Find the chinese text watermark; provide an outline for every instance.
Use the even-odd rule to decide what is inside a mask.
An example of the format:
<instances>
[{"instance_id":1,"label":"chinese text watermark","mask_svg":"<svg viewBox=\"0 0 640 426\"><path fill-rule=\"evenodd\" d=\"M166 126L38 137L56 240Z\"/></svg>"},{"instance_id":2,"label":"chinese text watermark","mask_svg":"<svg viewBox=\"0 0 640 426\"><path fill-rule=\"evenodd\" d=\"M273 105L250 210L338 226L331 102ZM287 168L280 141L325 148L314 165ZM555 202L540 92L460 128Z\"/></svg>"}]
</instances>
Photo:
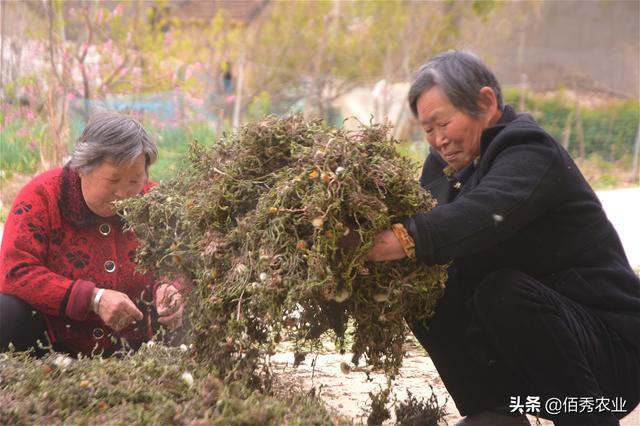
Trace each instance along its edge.
<instances>
[{"instance_id":1,"label":"chinese text watermark","mask_svg":"<svg viewBox=\"0 0 640 426\"><path fill-rule=\"evenodd\" d=\"M618 413L626 413L626 401L621 397L610 398L604 397L564 397L560 398L552 397L542 401L541 396L527 396L524 400L519 396L510 396L509 410L514 413L517 412L523 414L534 414L539 413L544 410L547 413L553 415L567 413L601 413L605 412Z\"/></svg>"}]
</instances>

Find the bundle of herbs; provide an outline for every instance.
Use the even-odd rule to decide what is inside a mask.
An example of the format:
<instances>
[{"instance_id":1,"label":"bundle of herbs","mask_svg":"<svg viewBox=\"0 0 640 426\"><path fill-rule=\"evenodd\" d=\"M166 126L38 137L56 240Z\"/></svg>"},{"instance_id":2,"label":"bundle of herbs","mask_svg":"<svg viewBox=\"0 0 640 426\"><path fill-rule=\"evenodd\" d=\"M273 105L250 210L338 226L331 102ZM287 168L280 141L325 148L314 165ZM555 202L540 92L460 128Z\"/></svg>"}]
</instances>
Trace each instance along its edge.
<instances>
[{"instance_id":1,"label":"bundle of herbs","mask_svg":"<svg viewBox=\"0 0 640 426\"><path fill-rule=\"evenodd\" d=\"M271 117L245 126L208 149L193 143L187 165L175 180L151 190L147 195L120 202L121 214L139 238L138 261L143 268L171 276L182 276L195 283L188 304L192 343L199 359L215 365L226 382L242 380L258 386L269 383L269 371L262 360L284 339L293 341L300 358L331 333L342 350L347 324L353 324L353 362L357 364L364 355L366 363L393 374L401 364L406 330L405 317L425 318L431 313L443 287L447 268L419 266L414 260L372 263L362 260L376 234L413 213L431 210L435 201L415 183L415 166L396 152L396 141L389 137L389 127L382 125L362 126L357 132L326 127L321 121L308 121L299 116L281 118ZM346 238L358 242L352 248L343 248Z\"/></svg>"}]
</instances>

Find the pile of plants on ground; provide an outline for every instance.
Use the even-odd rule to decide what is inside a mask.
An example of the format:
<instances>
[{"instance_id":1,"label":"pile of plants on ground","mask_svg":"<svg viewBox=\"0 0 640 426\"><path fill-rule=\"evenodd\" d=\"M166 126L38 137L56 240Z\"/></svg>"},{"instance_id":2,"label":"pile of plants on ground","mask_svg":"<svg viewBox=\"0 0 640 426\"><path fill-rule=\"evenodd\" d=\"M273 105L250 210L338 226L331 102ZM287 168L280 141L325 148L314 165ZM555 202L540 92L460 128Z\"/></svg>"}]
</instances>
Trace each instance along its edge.
<instances>
[{"instance_id":1,"label":"pile of plants on ground","mask_svg":"<svg viewBox=\"0 0 640 426\"><path fill-rule=\"evenodd\" d=\"M186 346L179 348L156 344L145 344L137 353L123 353L119 356L105 359L100 357L83 357L76 359L54 353L37 360L24 353L0 353L0 425L53 425L57 424L82 425L249 425L294 424L334 425L349 424L349 420L330 412L317 398L300 393L267 392L249 388L240 383L224 384L211 366L196 361L190 354Z\"/></svg>"},{"instance_id":2,"label":"pile of plants on ground","mask_svg":"<svg viewBox=\"0 0 640 426\"><path fill-rule=\"evenodd\" d=\"M389 137L389 127L382 125L363 126L355 131L336 129L297 115L284 118L269 117L245 126L208 148L194 142L187 162L175 179L151 190L148 194L119 203L121 214L140 241L137 258L141 268L157 272L161 277L181 279L194 283L188 295L189 357L166 363L190 363L200 377L212 377L228 390L238 389L240 401L249 394L262 399L272 394L273 382L269 359L282 340L294 343L294 365L331 337L339 350L353 352L352 362L384 370L391 379L401 365L407 329L404 318L425 319L432 313L446 277L446 266L425 267L410 259L379 263L365 262L364 255L372 245L374 236L410 215L433 208L434 200L415 183L415 166L396 152L396 141ZM196 389L190 395L199 401L178 402L172 398L172 386L170 380L156 387L163 396L158 400L141 398L140 403L159 416L168 413L179 423L185 410L197 418L213 419L219 412L192 407L211 405ZM375 396L370 421L376 424L385 417L375 406L388 399L389 391ZM325 422L322 412L311 411L305 423ZM143 353L126 357L127 362L146 364ZM120 367L135 381L135 372L124 362Z\"/></svg>"}]
</instances>

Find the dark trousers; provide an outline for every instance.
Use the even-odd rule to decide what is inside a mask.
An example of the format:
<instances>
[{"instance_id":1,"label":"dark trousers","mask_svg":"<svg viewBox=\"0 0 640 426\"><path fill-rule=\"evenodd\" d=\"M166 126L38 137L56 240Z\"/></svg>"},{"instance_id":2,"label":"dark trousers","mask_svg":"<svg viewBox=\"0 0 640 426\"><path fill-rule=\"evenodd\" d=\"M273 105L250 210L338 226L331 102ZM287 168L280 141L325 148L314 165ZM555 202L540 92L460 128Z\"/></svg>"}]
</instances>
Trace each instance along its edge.
<instances>
[{"instance_id":1,"label":"dark trousers","mask_svg":"<svg viewBox=\"0 0 640 426\"><path fill-rule=\"evenodd\" d=\"M414 321L409 323L416 337L429 353L444 383L462 415L470 415L489 409L514 407L518 397L526 412L527 397L540 397L540 416L554 421L555 425L614 425L638 404L640 392L640 358L638 351L611 330L592 312L525 274L510 269L492 273L476 286L451 279L438 305L434 316L425 323ZM609 402L607 411L594 404L599 401L626 402L622 412L612 412L615 407ZM553 397L566 404L557 412L545 410L546 401Z\"/></svg>"},{"instance_id":2,"label":"dark trousers","mask_svg":"<svg viewBox=\"0 0 640 426\"><path fill-rule=\"evenodd\" d=\"M0 293L0 352L4 352L8 350L10 344L12 344L16 351L25 351L32 348L35 356L42 356L47 352L43 348L49 345L49 341L47 337L46 326L43 318L33 307L13 296Z\"/></svg>"}]
</instances>

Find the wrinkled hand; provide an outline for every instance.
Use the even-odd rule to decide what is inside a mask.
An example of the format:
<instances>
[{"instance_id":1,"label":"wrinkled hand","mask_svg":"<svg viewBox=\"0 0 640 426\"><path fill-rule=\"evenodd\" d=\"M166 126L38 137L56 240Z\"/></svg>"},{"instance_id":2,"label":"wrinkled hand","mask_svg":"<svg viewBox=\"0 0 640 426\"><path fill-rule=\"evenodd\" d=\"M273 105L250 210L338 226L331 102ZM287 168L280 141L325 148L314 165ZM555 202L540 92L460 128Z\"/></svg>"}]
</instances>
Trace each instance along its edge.
<instances>
[{"instance_id":1,"label":"wrinkled hand","mask_svg":"<svg viewBox=\"0 0 640 426\"><path fill-rule=\"evenodd\" d=\"M169 330L173 330L182 326L182 319L184 308L183 300L180 291L170 284L160 284L156 290L155 301L156 310L158 314L160 324L165 325Z\"/></svg>"},{"instance_id":2,"label":"wrinkled hand","mask_svg":"<svg viewBox=\"0 0 640 426\"><path fill-rule=\"evenodd\" d=\"M373 246L361 257L365 261L371 261L376 262L400 259L406 257L406 255L399 240L391 230L386 230L377 234L374 239ZM362 242L360 234L351 228L350 231L337 242L337 246L345 253L350 254L359 247Z\"/></svg>"},{"instance_id":3,"label":"wrinkled hand","mask_svg":"<svg viewBox=\"0 0 640 426\"><path fill-rule=\"evenodd\" d=\"M135 322L143 319L143 314L126 294L113 290L105 289L96 310L96 314L102 319L105 324L117 332L124 329Z\"/></svg>"},{"instance_id":4,"label":"wrinkled hand","mask_svg":"<svg viewBox=\"0 0 640 426\"><path fill-rule=\"evenodd\" d=\"M373 245L363 257L365 261L370 261L377 262L402 259L406 256L402 245L392 230L386 230L379 233L375 236Z\"/></svg>"}]
</instances>

